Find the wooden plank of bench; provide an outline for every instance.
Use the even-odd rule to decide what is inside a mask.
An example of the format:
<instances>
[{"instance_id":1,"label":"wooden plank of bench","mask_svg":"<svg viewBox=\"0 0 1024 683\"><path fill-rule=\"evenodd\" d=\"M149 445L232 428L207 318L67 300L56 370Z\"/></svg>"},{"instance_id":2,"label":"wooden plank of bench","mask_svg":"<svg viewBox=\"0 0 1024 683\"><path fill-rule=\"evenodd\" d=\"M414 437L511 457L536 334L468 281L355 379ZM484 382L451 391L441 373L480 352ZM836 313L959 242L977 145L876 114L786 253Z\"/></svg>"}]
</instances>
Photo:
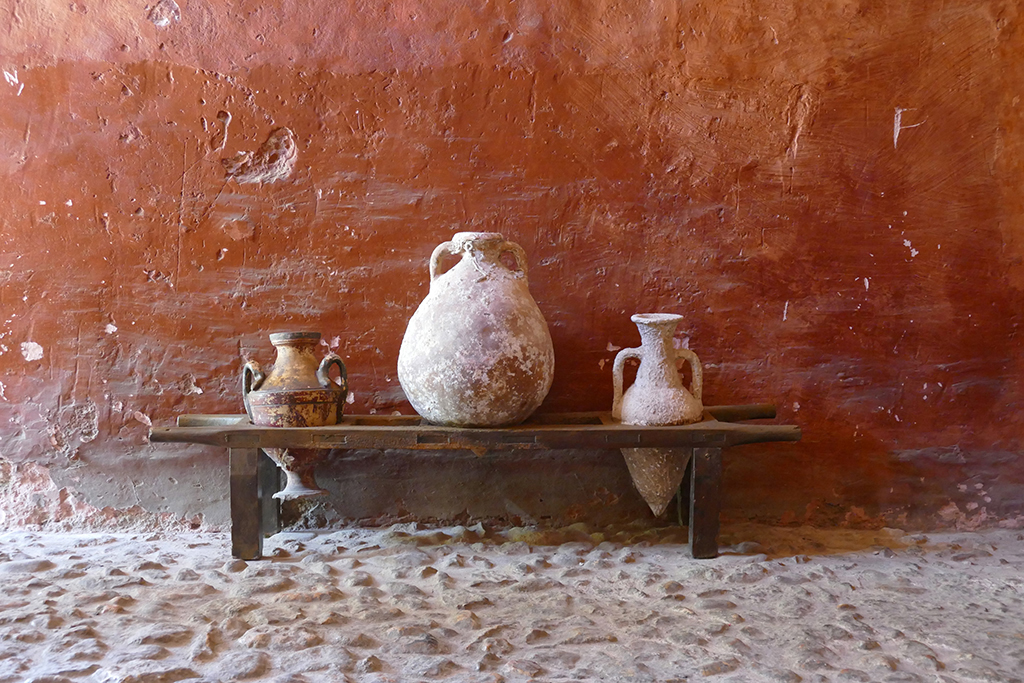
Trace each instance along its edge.
<instances>
[{"instance_id":1,"label":"wooden plank of bench","mask_svg":"<svg viewBox=\"0 0 1024 683\"><path fill-rule=\"evenodd\" d=\"M154 428L150 436L151 442L179 442L200 443L231 448L272 447L276 448L403 449L445 450L466 449L481 453L488 449L607 449L649 447L728 447L750 443L797 441L802 437L799 427L791 425L752 425L710 420L689 425L669 426L639 426L616 424L571 424L525 425L503 428L459 428L425 425L391 426L342 424L328 427L294 428L258 427L244 424L198 427Z\"/></svg>"},{"instance_id":2,"label":"wooden plank of bench","mask_svg":"<svg viewBox=\"0 0 1024 683\"><path fill-rule=\"evenodd\" d=\"M706 406L705 411L716 420L723 422L733 422L757 419L772 419L776 417L775 405L769 404L753 404L746 405ZM610 415L607 411L543 414L532 415L523 426L551 424L613 424ZM346 424L370 426L432 426L417 415L344 415L343 420ZM189 414L177 416L177 427L223 426L249 423L248 417L243 414L236 415L218 414Z\"/></svg>"}]
</instances>

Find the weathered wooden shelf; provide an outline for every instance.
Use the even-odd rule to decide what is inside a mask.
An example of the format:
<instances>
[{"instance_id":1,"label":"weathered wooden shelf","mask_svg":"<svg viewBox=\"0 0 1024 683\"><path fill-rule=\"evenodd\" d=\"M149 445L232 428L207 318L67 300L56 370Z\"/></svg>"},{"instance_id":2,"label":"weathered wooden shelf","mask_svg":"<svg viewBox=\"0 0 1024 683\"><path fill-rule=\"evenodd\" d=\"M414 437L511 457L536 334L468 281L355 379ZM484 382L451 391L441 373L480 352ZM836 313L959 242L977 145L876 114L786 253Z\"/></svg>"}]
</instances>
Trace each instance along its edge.
<instances>
[{"instance_id":1,"label":"weathered wooden shelf","mask_svg":"<svg viewBox=\"0 0 1024 683\"><path fill-rule=\"evenodd\" d=\"M661 448L686 449L692 452L690 511L691 554L697 558L716 557L719 522L722 450L736 445L800 440L800 428L792 425L738 424L739 420L770 419L776 417L773 405L707 406L701 423L675 426L627 426L613 420L609 413L573 413L538 415L518 426L499 428L461 428L432 425L415 416L348 415L336 426L303 428L276 428L252 426L244 415L183 415L178 418L176 427L151 429L151 442L197 443L228 448L231 474L232 553L236 557L255 560L262 555L262 531L276 528L276 518L263 502L272 477L260 473L259 448L469 450L479 455L496 450L519 449L586 449Z\"/></svg>"}]
</instances>

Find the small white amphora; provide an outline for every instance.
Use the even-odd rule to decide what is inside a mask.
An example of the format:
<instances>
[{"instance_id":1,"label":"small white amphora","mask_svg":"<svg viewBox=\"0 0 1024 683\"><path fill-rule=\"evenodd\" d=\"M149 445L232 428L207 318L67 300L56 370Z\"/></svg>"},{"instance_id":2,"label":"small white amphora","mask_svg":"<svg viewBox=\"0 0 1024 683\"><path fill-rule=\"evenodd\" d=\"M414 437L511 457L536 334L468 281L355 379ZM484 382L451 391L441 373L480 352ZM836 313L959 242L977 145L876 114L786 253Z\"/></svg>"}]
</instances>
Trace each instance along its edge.
<instances>
[{"instance_id":1,"label":"small white amphora","mask_svg":"<svg viewBox=\"0 0 1024 683\"><path fill-rule=\"evenodd\" d=\"M702 366L696 354L688 349L676 349L673 345L673 334L682 317L677 314L648 313L632 315L631 319L638 327L642 342L640 348L624 348L617 354L613 366L614 396L612 410L613 417L625 424L644 425L674 425L695 423L702 419ZM656 516L660 516L669 504L683 478L690 453L690 449L650 448L627 448L622 451L632 478L639 492ZM634 383L623 392L623 369L627 359L638 359L640 363ZM677 364L678 359L688 360L692 370L691 390L685 389Z\"/></svg>"}]
</instances>

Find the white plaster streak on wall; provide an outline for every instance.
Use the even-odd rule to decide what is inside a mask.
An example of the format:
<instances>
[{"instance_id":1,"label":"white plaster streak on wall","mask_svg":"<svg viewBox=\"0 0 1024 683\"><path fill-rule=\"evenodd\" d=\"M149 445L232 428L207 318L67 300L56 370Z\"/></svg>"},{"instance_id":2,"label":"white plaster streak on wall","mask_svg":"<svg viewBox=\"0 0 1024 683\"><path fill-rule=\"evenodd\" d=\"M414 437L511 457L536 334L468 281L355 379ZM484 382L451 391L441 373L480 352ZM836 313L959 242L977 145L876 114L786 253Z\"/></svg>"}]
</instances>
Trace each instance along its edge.
<instances>
[{"instance_id":1,"label":"white plaster streak on wall","mask_svg":"<svg viewBox=\"0 0 1024 683\"><path fill-rule=\"evenodd\" d=\"M23 342L20 346L22 355L26 361L36 361L42 359L44 355L44 351L42 346L35 342L30 341L28 342Z\"/></svg>"},{"instance_id":2,"label":"white plaster streak on wall","mask_svg":"<svg viewBox=\"0 0 1024 683\"><path fill-rule=\"evenodd\" d=\"M893 134L894 149L896 149L901 131L921 126L925 121L909 125L903 125L902 120L902 116L904 112L914 111L914 108L905 108L895 107Z\"/></svg>"},{"instance_id":3,"label":"white plaster streak on wall","mask_svg":"<svg viewBox=\"0 0 1024 683\"><path fill-rule=\"evenodd\" d=\"M865 291L869 291L870 286L869 279L868 277L864 277L863 280Z\"/></svg>"},{"instance_id":4,"label":"white plaster streak on wall","mask_svg":"<svg viewBox=\"0 0 1024 683\"><path fill-rule=\"evenodd\" d=\"M25 84L19 81L17 69L13 69L9 71L4 68L3 72L6 82L13 87L17 88L16 96L20 96L25 86Z\"/></svg>"},{"instance_id":5,"label":"white plaster streak on wall","mask_svg":"<svg viewBox=\"0 0 1024 683\"><path fill-rule=\"evenodd\" d=\"M3 401L8 401L10 400L6 397L5 392L6 388L2 381L1 383L0 381L0 399L5 400Z\"/></svg>"},{"instance_id":6,"label":"white plaster streak on wall","mask_svg":"<svg viewBox=\"0 0 1024 683\"><path fill-rule=\"evenodd\" d=\"M788 317L788 313L789 301L786 301L784 306L783 317L782 319L784 323L786 321Z\"/></svg>"}]
</instances>

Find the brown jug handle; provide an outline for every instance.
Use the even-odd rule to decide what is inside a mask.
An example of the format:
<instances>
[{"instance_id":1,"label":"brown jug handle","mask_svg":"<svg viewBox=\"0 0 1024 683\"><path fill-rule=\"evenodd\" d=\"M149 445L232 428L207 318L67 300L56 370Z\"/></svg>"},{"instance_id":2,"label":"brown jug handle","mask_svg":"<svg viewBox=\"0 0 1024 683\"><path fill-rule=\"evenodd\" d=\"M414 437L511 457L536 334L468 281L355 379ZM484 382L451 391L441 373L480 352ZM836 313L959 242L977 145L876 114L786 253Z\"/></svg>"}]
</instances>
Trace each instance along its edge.
<instances>
[{"instance_id":1,"label":"brown jug handle","mask_svg":"<svg viewBox=\"0 0 1024 683\"><path fill-rule=\"evenodd\" d=\"M333 353L328 353L321 362L318 368L316 375L321 387L326 389L333 388L338 388L347 393L347 370L340 356ZM329 376L331 365L335 365L339 368L340 378L339 382L335 383Z\"/></svg>"},{"instance_id":2,"label":"brown jug handle","mask_svg":"<svg viewBox=\"0 0 1024 683\"><path fill-rule=\"evenodd\" d=\"M512 254L514 259L522 274L523 280L528 280L528 272L527 259L525 251L519 244L509 241L505 241L500 245L501 253L508 252Z\"/></svg>"},{"instance_id":3,"label":"brown jug handle","mask_svg":"<svg viewBox=\"0 0 1024 683\"><path fill-rule=\"evenodd\" d=\"M686 349L676 349L676 359L683 358L689 362L692 371L691 392L696 400L702 402L702 365L698 357L693 351Z\"/></svg>"},{"instance_id":4,"label":"brown jug handle","mask_svg":"<svg viewBox=\"0 0 1024 683\"><path fill-rule=\"evenodd\" d=\"M242 378L242 389L243 401L245 409L251 422L253 418L253 414L248 394L252 391L257 390L266 377L257 361L248 360L243 367Z\"/></svg>"},{"instance_id":5,"label":"brown jug handle","mask_svg":"<svg viewBox=\"0 0 1024 683\"><path fill-rule=\"evenodd\" d=\"M429 267L430 279L431 285L439 274L438 269L440 264L440 260L444 254L452 254L456 253L453 249L454 244L450 241L446 241L438 246L434 249L430 258Z\"/></svg>"},{"instance_id":6,"label":"brown jug handle","mask_svg":"<svg viewBox=\"0 0 1024 683\"><path fill-rule=\"evenodd\" d=\"M631 358L640 359L641 348L627 348L619 351L615 357L612 370L613 376L613 392L612 417L616 420L621 421L621 413L623 393L623 373L625 361Z\"/></svg>"}]
</instances>

